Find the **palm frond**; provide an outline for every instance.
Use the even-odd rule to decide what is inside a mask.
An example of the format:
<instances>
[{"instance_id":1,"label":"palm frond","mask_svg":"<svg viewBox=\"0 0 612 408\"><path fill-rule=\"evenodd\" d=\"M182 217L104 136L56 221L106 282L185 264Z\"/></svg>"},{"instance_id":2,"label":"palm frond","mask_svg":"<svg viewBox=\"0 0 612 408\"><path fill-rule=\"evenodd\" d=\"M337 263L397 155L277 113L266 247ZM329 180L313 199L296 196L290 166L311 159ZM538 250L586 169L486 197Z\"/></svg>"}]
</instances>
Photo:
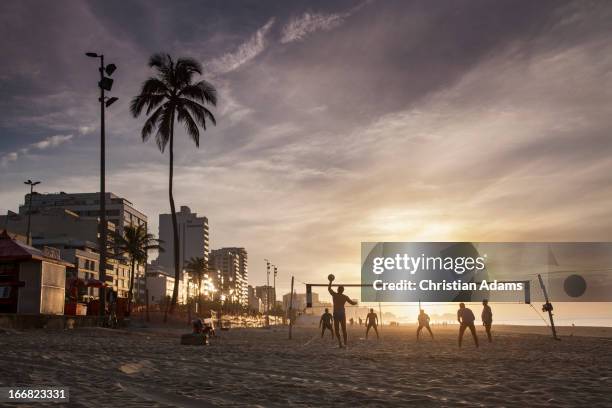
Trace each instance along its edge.
<instances>
[{"instance_id":1,"label":"palm frond","mask_svg":"<svg viewBox=\"0 0 612 408\"><path fill-rule=\"evenodd\" d=\"M152 77L148 79L143 83L140 94L133 98L130 106L130 110L133 116L136 117L140 115L145 106L147 107L147 114L163 101L165 95L169 95L169 89L165 83L157 78Z\"/></svg>"},{"instance_id":2,"label":"palm frond","mask_svg":"<svg viewBox=\"0 0 612 408\"><path fill-rule=\"evenodd\" d=\"M188 98L204 103L204 102L212 104L215 107L217 103L217 92L214 86L206 81L202 80L194 84L187 85L180 90L179 95Z\"/></svg>"},{"instance_id":3,"label":"palm frond","mask_svg":"<svg viewBox=\"0 0 612 408\"><path fill-rule=\"evenodd\" d=\"M179 58L176 63L176 74L175 76L177 84L182 87L186 85L191 84L194 73L201 74L202 72L202 66L199 62L194 59L190 58Z\"/></svg>"},{"instance_id":4,"label":"palm frond","mask_svg":"<svg viewBox=\"0 0 612 408\"><path fill-rule=\"evenodd\" d=\"M162 79L171 86L175 86L174 66L174 62L169 54L161 53L157 53L152 55L149 61L149 66L156 69L159 73Z\"/></svg>"},{"instance_id":5,"label":"palm frond","mask_svg":"<svg viewBox=\"0 0 612 408\"><path fill-rule=\"evenodd\" d=\"M184 106L204 129L206 129L206 119L210 120L216 126L216 120L213 114L206 107L196 102L188 99L182 98L180 100L180 105Z\"/></svg>"},{"instance_id":6,"label":"palm frond","mask_svg":"<svg viewBox=\"0 0 612 408\"><path fill-rule=\"evenodd\" d=\"M157 127L165 106L161 106L146 120L141 132L141 135L143 142L146 142L152 133Z\"/></svg>"},{"instance_id":7,"label":"palm frond","mask_svg":"<svg viewBox=\"0 0 612 408\"><path fill-rule=\"evenodd\" d=\"M198 126L185 107L179 104L177 108L177 119L178 123L183 122L187 132L191 138L195 143L197 148L199 148L199 131Z\"/></svg>"},{"instance_id":8,"label":"palm frond","mask_svg":"<svg viewBox=\"0 0 612 408\"><path fill-rule=\"evenodd\" d=\"M163 154L165 148L169 141L171 132L173 117L173 113L174 107L171 103L167 103L162 111L161 115L157 122L156 143L158 147Z\"/></svg>"}]
</instances>

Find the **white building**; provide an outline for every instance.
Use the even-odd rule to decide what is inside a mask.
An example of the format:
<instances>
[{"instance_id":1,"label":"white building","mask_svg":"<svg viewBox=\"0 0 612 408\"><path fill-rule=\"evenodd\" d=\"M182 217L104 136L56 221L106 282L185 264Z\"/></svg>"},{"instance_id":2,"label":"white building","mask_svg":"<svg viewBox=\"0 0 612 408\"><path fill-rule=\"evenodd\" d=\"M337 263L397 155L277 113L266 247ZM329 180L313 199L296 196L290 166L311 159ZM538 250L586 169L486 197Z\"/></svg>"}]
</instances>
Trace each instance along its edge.
<instances>
[{"instance_id":1,"label":"white building","mask_svg":"<svg viewBox=\"0 0 612 408\"><path fill-rule=\"evenodd\" d=\"M163 303L165 297L171 298L173 293L175 279L164 270L156 265L148 265L146 277L146 288L148 291L150 304L158 304ZM177 304L186 304L189 298L194 299L198 297L198 288L197 283L189 280L187 275L184 271L179 282ZM201 289L204 291L204 287Z\"/></svg>"},{"instance_id":2,"label":"white building","mask_svg":"<svg viewBox=\"0 0 612 408\"><path fill-rule=\"evenodd\" d=\"M209 234L208 219L205 217L198 217L196 213L192 213L189 207L185 206L181 206L180 211L176 214L178 227L179 239L179 266L182 271L186 263L192 258L201 257L208 261L210 252L209 243ZM155 263L173 274L174 268L174 239L171 214L159 214L159 238L165 243L163 244L165 251L160 253Z\"/></svg>"}]
</instances>

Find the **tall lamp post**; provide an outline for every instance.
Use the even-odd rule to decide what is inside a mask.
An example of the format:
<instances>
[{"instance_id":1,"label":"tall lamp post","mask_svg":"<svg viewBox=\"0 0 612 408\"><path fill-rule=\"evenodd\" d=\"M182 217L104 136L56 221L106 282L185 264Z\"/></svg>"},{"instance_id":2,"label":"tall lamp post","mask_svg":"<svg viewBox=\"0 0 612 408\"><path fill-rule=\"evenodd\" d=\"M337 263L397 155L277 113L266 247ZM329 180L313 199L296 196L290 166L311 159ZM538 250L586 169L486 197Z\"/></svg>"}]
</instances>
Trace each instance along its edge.
<instances>
[{"instance_id":1,"label":"tall lamp post","mask_svg":"<svg viewBox=\"0 0 612 408\"><path fill-rule=\"evenodd\" d=\"M275 314L274 316L274 320L275 324L277 324L276 303L276 279L278 270L276 265L272 265L274 273L273 274L273 292L275 296L274 295L273 306L273 310Z\"/></svg>"},{"instance_id":2,"label":"tall lamp post","mask_svg":"<svg viewBox=\"0 0 612 408\"><path fill-rule=\"evenodd\" d=\"M35 186L41 183L40 181L36 181L34 182L29 179L23 183L30 186L29 202L28 209L28 215L27 224L26 237L27 243L28 245L32 245L31 234L31 223L32 203L32 199L34 186Z\"/></svg>"},{"instance_id":3,"label":"tall lamp post","mask_svg":"<svg viewBox=\"0 0 612 408\"><path fill-rule=\"evenodd\" d=\"M267 281L266 290L266 326L269 327L269 312L270 310L269 306L270 302L270 290L269 292L270 287L269 283L270 271L271 262L267 259L264 259L266 262Z\"/></svg>"},{"instance_id":4,"label":"tall lamp post","mask_svg":"<svg viewBox=\"0 0 612 408\"><path fill-rule=\"evenodd\" d=\"M99 70L100 78L98 85L100 89L100 95L99 99L101 111L100 140L100 193L99 197L100 207L100 235L99 248L100 252L99 273L100 280L104 283L106 279L107 226L106 215L105 184L105 109L117 101L118 98L114 97L109 98L105 97L105 91L111 91L114 80L104 74L111 76L116 69L116 65L112 64L104 65L104 55L91 52L87 52L86 56L93 58L99 58L100 62ZM105 305L106 295L104 285L100 289L100 315L105 316Z\"/></svg>"}]
</instances>

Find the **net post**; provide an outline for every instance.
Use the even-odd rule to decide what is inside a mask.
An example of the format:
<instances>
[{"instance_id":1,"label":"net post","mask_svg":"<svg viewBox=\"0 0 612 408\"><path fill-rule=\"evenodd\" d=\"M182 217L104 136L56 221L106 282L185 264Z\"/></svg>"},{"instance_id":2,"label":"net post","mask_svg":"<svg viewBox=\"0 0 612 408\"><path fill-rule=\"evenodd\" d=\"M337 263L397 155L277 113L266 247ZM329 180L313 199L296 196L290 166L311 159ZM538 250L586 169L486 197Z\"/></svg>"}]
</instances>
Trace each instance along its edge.
<instances>
[{"instance_id":1,"label":"net post","mask_svg":"<svg viewBox=\"0 0 612 408\"><path fill-rule=\"evenodd\" d=\"M289 331L288 336L290 341L292 339L292 335L293 315L293 301L294 281L294 276L292 276L291 283L290 299L289 310Z\"/></svg>"},{"instance_id":2,"label":"net post","mask_svg":"<svg viewBox=\"0 0 612 408\"><path fill-rule=\"evenodd\" d=\"M524 281L525 288L524 291L525 300L525 304L531 304L530 287L530 281L528 281L530 280Z\"/></svg>"},{"instance_id":3,"label":"net post","mask_svg":"<svg viewBox=\"0 0 612 408\"><path fill-rule=\"evenodd\" d=\"M310 284L306 284L306 307L308 308L312 308L312 285Z\"/></svg>"}]
</instances>

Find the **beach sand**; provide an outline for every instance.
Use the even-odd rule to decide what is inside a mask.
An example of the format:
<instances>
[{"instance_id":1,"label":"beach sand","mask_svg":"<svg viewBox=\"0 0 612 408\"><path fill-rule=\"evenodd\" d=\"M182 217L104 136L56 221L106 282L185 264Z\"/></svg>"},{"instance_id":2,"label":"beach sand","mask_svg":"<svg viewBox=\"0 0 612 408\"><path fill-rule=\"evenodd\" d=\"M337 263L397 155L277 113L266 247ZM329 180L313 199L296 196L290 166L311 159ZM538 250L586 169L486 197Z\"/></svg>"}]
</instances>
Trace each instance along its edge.
<instances>
[{"instance_id":1,"label":"beach sand","mask_svg":"<svg viewBox=\"0 0 612 408\"><path fill-rule=\"evenodd\" d=\"M413 326L381 327L381 340L364 340L363 327L355 326L349 330L349 348L341 349L327 336L322 340L315 328L295 327L292 341L287 339L287 328L225 330L206 347L179 346L179 335L188 330L163 328L120 330L89 328L61 331L39 330L26 331L0 330L2 361L0 365L0 386L70 386L70 406L90 407L103 406L125 407L292 406L298 407L317 406L351 407L362 406L435 407L439 406L494 407L612 407L612 328L561 328L562 341L554 341L545 327L494 327L494 343L486 343L482 328L478 328L482 347L476 349L467 331L461 351L456 344L457 326L435 327L436 340L432 342L428 336L416 344ZM55 404L35 403L30 406L59 406Z\"/></svg>"}]
</instances>

